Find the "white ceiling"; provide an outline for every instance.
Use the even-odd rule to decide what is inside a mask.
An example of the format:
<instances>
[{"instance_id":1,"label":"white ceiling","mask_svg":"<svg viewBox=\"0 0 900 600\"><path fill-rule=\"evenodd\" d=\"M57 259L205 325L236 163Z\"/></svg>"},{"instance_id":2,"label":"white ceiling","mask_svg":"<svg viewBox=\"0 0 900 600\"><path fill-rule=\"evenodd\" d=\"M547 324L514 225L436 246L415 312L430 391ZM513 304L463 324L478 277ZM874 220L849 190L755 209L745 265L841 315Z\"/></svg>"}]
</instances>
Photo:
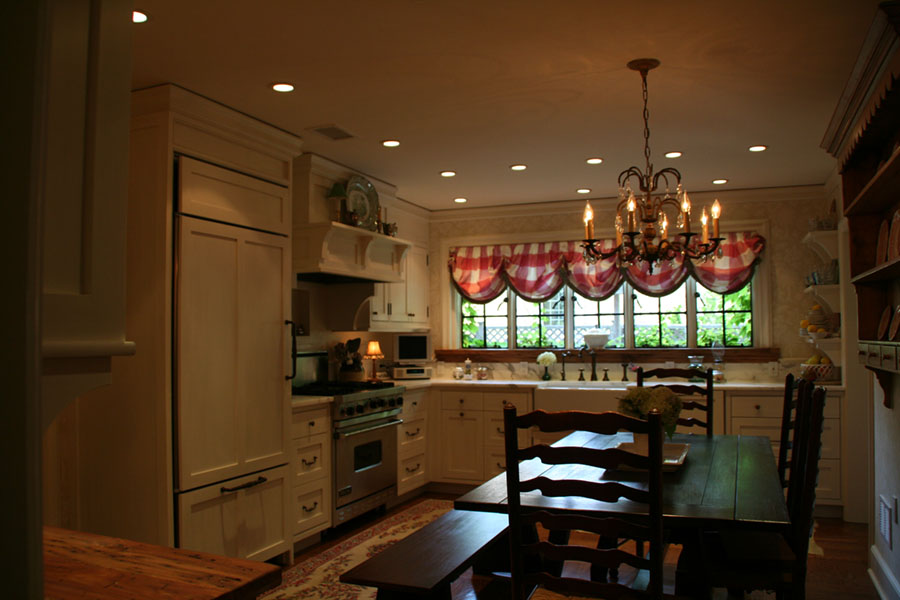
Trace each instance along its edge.
<instances>
[{"instance_id":1,"label":"white ceiling","mask_svg":"<svg viewBox=\"0 0 900 600\"><path fill-rule=\"evenodd\" d=\"M134 8L148 13L149 22L134 26L134 89L170 81L302 137L304 151L316 153L398 186L399 197L431 210L454 208L453 197L466 196L470 207L574 199L578 187L592 188L591 197L613 197L618 173L632 164L644 168L640 75L624 65L638 57L657 57L663 65L649 74L650 140L654 166L680 168L688 191L710 190L712 178L728 177L727 190L822 183L835 164L819 144L879 3L875 0L631 0L625 3L608 0L260 0L136 0ZM335 142L309 129L333 124L356 136ZM297 87L291 94L274 93L269 84L287 80ZM384 149L379 142L392 137L401 140L399 148ZM768 144L769 151L752 155L746 148L753 144ZM664 159L663 152L676 149L685 152L681 159ZM603 156L603 165L586 165L586 157ZM508 170L515 162L529 165L523 173ZM457 177L441 178L440 170L455 169Z\"/></svg>"}]
</instances>

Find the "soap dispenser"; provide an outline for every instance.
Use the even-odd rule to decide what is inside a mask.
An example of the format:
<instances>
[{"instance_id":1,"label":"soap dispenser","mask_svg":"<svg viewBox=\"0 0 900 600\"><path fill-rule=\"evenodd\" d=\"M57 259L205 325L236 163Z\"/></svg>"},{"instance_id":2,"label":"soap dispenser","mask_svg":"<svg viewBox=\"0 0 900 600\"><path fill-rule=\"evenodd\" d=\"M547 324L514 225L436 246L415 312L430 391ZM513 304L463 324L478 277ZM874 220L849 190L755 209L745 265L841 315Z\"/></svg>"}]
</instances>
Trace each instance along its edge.
<instances>
[{"instance_id":1,"label":"soap dispenser","mask_svg":"<svg viewBox=\"0 0 900 600\"><path fill-rule=\"evenodd\" d=\"M472 361L467 357L464 362L464 379L469 380L473 379L472 365Z\"/></svg>"}]
</instances>

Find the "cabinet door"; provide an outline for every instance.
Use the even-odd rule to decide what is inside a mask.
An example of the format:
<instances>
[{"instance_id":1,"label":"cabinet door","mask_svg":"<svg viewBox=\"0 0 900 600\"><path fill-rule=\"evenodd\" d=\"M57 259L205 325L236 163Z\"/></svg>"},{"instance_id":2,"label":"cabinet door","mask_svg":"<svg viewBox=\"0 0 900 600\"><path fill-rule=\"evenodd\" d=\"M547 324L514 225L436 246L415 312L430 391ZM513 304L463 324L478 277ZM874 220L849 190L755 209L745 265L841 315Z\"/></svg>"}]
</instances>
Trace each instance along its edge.
<instances>
[{"instance_id":1,"label":"cabinet door","mask_svg":"<svg viewBox=\"0 0 900 600\"><path fill-rule=\"evenodd\" d=\"M180 494L178 498L179 514L178 547L233 557L263 560L274 557L290 548L290 529L289 470L284 466L261 473L243 477Z\"/></svg>"},{"instance_id":2,"label":"cabinet door","mask_svg":"<svg viewBox=\"0 0 900 600\"><path fill-rule=\"evenodd\" d=\"M377 283L374 286L374 294L370 302L370 320L377 322L388 322L390 318L388 303L389 304L388 286L391 284Z\"/></svg>"},{"instance_id":3,"label":"cabinet door","mask_svg":"<svg viewBox=\"0 0 900 600\"><path fill-rule=\"evenodd\" d=\"M176 320L177 397L176 402L179 489L189 489L288 462L289 397L287 331L284 322L289 316L289 247L287 238L181 216L180 220Z\"/></svg>"},{"instance_id":4,"label":"cabinet door","mask_svg":"<svg viewBox=\"0 0 900 600\"><path fill-rule=\"evenodd\" d=\"M429 321L428 301L429 297L429 271L427 250L420 247L414 246L408 251L406 267L406 313L409 322L427 326Z\"/></svg>"},{"instance_id":5,"label":"cabinet door","mask_svg":"<svg viewBox=\"0 0 900 600\"><path fill-rule=\"evenodd\" d=\"M441 474L443 478L479 482L483 481L483 455L482 426L483 416L480 411L452 410L443 410L441 418Z\"/></svg>"}]
</instances>

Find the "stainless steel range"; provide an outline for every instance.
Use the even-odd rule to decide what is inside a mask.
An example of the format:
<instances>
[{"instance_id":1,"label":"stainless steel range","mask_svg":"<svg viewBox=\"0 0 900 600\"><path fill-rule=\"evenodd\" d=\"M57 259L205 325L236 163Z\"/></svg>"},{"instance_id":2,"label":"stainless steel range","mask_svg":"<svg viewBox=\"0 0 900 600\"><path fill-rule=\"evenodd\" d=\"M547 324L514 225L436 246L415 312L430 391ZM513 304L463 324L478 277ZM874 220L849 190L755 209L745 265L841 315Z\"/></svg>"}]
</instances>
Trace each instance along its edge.
<instances>
[{"instance_id":1,"label":"stainless steel range","mask_svg":"<svg viewBox=\"0 0 900 600\"><path fill-rule=\"evenodd\" d=\"M333 495L334 501L333 522L335 526L363 513L386 504L396 496L397 466L397 426L403 421L398 417L402 410L404 387L385 382L351 382L347 383L316 383L293 389L295 395L332 396L333 448Z\"/></svg>"}]
</instances>

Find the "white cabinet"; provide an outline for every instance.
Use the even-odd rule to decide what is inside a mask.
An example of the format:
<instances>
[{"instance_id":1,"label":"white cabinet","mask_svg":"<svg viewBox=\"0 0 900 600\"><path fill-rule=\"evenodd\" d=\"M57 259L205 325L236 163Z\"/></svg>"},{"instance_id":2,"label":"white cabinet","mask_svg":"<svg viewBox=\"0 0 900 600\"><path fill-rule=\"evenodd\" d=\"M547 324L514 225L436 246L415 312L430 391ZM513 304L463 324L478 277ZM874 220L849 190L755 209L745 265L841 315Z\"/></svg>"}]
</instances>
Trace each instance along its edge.
<instances>
[{"instance_id":1,"label":"white cabinet","mask_svg":"<svg viewBox=\"0 0 900 600\"><path fill-rule=\"evenodd\" d=\"M429 263L427 249L417 246L411 246L402 263L404 282L375 284L375 294L370 303L370 329L397 331L425 329L429 327L430 310L428 305L429 289Z\"/></svg>"},{"instance_id":2,"label":"white cabinet","mask_svg":"<svg viewBox=\"0 0 900 600\"><path fill-rule=\"evenodd\" d=\"M262 560L290 551L292 539L284 526L290 519L290 502L289 498L290 474L287 465L270 470L229 480L213 486L208 486L179 495L179 547L194 550L233 557Z\"/></svg>"},{"instance_id":3,"label":"white cabinet","mask_svg":"<svg viewBox=\"0 0 900 600\"><path fill-rule=\"evenodd\" d=\"M428 391L423 389L405 391L403 398L403 410L400 416L404 421L398 428L398 472L397 492L398 496L420 487L428 482L428 458L427 454L428 436Z\"/></svg>"},{"instance_id":4,"label":"white cabinet","mask_svg":"<svg viewBox=\"0 0 900 600\"><path fill-rule=\"evenodd\" d=\"M514 404L520 414L530 411L532 404L532 392L512 389L499 391L488 391L448 390L439 391L441 402L440 437L440 475L443 480L480 483L501 472L505 467L503 407L506 402ZM519 446L528 446L531 442L531 431L519 431Z\"/></svg>"},{"instance_id":5,"label":"white cabinet","mask_svg":"<svg viewBox=\"0 0 900 600\"><path fill-rule=\"evenodd\" d=\"M295 409L292 413L291 434L293 450L292 466L293 472L291 497L293 518L292 532L294 541L298 541L331 526L332 504L332 441L329 434L331 427L330 418L327 405L307 410Z\"/></svg>"},{"instance_id":6,"label":"white cabinet","mask_svg":"<svg viewBox=\"0 0 900 600\"><path fill-rule=\"evenodd\" d=\"M783 393L739 392L727 392L727 409L729 417L728 433L736 435L766 436L770 439L774 455L777 459L780 443L781 420L783 403ZM819 477L817 489L817 502L824 504L840 504L842 499L841 490L841 423L840 418L843 396L841 392L829 391L827 395L822 440L822 451L819 463Z\"/></svg>"}]
</instances>

